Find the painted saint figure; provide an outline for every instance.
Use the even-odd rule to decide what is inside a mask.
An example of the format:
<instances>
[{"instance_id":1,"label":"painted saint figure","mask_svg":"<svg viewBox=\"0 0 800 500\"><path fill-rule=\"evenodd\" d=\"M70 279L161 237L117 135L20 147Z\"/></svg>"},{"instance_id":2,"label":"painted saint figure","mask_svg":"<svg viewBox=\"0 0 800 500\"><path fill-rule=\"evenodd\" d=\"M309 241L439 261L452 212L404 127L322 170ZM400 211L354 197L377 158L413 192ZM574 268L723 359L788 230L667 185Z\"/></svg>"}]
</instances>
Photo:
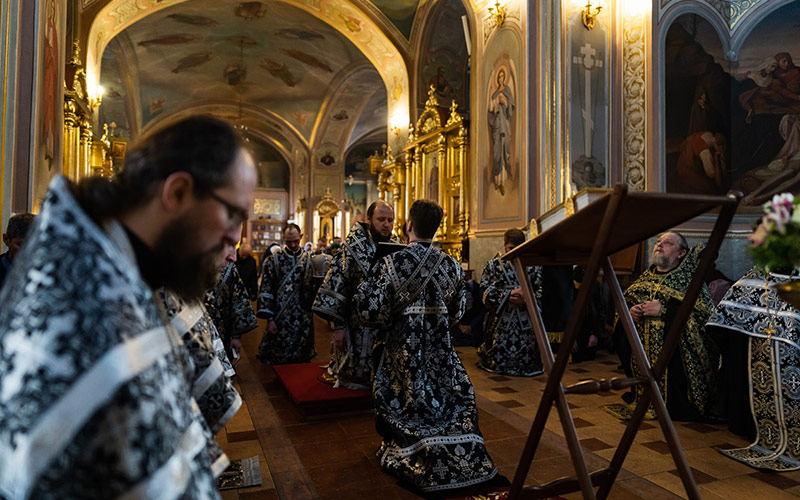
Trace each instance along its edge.
<instances>
[{"instance_id":1,"label":"painted saint figure","mask_svg":"<svg viewBox=\"0 0 800 500\"><path fill-rule=\"evenodd\" d=\"M505 195L504 182L511 174L511 153L512 119L515 108L515 101L512 88L506 85L507 71L505 67L501 67L496 74L496 87L492 93L489 101L488 114L488 121L490 132L490 139L492 150L491 181L501 195Z\"/></svg>"}]
</instances>

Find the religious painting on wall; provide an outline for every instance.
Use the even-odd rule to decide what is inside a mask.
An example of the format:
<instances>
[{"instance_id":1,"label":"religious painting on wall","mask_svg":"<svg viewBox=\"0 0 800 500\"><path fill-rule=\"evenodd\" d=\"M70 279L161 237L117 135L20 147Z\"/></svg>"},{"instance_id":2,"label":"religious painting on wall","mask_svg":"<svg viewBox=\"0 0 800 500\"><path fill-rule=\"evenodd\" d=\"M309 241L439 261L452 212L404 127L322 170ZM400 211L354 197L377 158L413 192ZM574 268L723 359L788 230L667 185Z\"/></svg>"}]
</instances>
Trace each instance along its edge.
<instances>
[{"instance_id":1,"label":"religious painting on wall","mask_svg":"<svg viewBox=\"0 0 800 500\"><path fill-rule=\"evenodd\" d=\"M63 35L65 28L65 11L62 3L56 0L44 0L39 22L38 53L36 75L34 123L34 148L32 190L31 203L35 209L43 200L51 179L62 170L63 149L62 144L63 137L64 65L66 50L63 43Z\"/></svg>"},{"instance_id":2,"label":"religious painting on wall","mask_svg":"<svg viewBox=\"0 0 800 500\"><path fill-rule=\"evenodd\" d=\"M426 102L429 88L433 86L435 95L441 108L448 109L454 99L458 105L458 111L464 118L469 119L469 59L462 18L467 13L460 0L447 0L439 3L433 12L426 33L425 48L421 52L417 97L418 114L421 114Z\"/></svg>"},{"instance_id":3,"label":"religious painting on wall","mask_svg":"<svg viewBox=\"0 0 800 500\"><path fill-rule=\"evenodd\" d=\"M569 36L570 58L568 67L569 95L568 99L569 127L569 154L570 176L573 187L576 191L586 188L607 186L608 144L608 66L608 30L600 18L596 18L596 24L592 30L588 30L584 27L582 12L575 12L569 22Z\"/></svg>"},{"instance_id":4,"label":"religious painting on wall","mask_svg":"<svg viewBox=\"0 0 800 500\"><path fill-rule=\"evenodd\" d=\"M524 122L525 108L517 101L524 93L520 80L520 38L517 32L509 28L502 28L490 40L485 51L482 83L483 95L483 125L478 128L483 130L479 135L478 166L480 223L509 222L522 220L524 202L523 187L527 181L523 153L521 135L525 131Z\"/></svg>"},{"instance_id":5,"label":"religious painting on wall","mask_svg":"<svg viewBox=\"0 0 800 500\"><path fill-rule=\"evenodd\" d=\"M665 180L666 191L671 192L703 194L722 194L728 191L734 180L735 171L729 166L731 156L727 144L731 143L730 107L731 77L727 69L728 64L724 57L722 45L713 26L702 16L694 14L685 14L676 19L667 32L664 51L665 77Z\"/></svg>"},{"instance_id":6,"label":"religious painting on wall","mask_svg":"<svg viewBox=\"0 0 800 500\"><path fill-rule=\"evenodd\" d=\"M745 40L739 52L738 66L732 80L731 117L731 157L734 161L730 169L731 187L746 193L741 204L757 208L777 193L789 191L800 194L800 69L794 61L800 60L800 41L797 37L797 30L800 23L800 2L796 1L775 10L758 23Z\"/></svg>"},{"instance_id":7,"label":"religious painting on wall","mask_svg":"<svg viewBox=\"0 0 800 500\"><path fill-rule=\"evenodd\" d=\"M440 203L439 196L439 162L440 148L433 148L432 150L423 150L423 173L424 179L423 186L425 186L425 197L430 200Z\"/></svg>"},{"instance_id":8,"label":"religious painting on wall","mask_svg":"<svg viewBox=\"0 0 800 500\"><path fill-rule=\"evenodd\" d=\"M776 193L788 191L800 194L800 68L794 62L800 55L800 45L795 36L800 19L800 2L796 1L776 9L765 17L752 29L739 50L737 63L732 66L724 60L722 47L712 26L702 17L692 14L678 17L668 31L665 51L666 59L666 186L668 191L689 193L722 194L731 189L743 191L742 208L755 212Z\"/></svg>"}]
</instances>

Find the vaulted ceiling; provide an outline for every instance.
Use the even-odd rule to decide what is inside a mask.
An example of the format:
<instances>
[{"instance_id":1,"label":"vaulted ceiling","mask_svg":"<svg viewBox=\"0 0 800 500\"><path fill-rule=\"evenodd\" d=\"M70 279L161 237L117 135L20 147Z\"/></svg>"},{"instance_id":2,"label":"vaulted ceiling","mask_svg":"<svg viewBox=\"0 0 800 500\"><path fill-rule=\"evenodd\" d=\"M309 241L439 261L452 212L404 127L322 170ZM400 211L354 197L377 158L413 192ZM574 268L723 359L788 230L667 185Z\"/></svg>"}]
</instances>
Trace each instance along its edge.
<instances>
[{"instance_id":1,"label":"vaulted ceiling","mask_svg":"<svg viewBox=\"0 0 800 500\"><path fill-rule=\"evenodd\" d=\"M197 107L225 109L229 118L244 122L261 113L261 125L250 123L290 152L296 144L310 148L333 128L338 128L337 139L345 146L359 140L360 136L387 126L386 90L379 74L362 53L340 32L303 10L281 2L247 2L211 0L192 0L160 10L129 26L109 43L102 56L100 83L105 90L100 121L117 124L117 132L132 138L155 122L178 111Z\"/></svg>"}]
</instances>

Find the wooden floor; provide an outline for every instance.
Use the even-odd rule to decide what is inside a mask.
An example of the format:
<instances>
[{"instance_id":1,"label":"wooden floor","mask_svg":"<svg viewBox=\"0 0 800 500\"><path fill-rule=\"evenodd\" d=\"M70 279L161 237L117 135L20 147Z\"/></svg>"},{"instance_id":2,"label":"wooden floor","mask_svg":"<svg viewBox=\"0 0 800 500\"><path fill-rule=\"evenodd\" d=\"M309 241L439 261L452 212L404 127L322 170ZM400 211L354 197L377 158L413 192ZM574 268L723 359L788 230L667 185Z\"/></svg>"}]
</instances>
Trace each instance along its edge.
<instances>
[{"instance_id":1,"label":"wooden floor","mask_svg":"<svg viewBox=\"0 0 800 500\"><path fill-rule=\"evenodd\" d=\"M264 326L244 337L245 355L237 368L239 387L245 402L242 409L218 436L218 441L231 459L260 456L263 486L222 492L223 499L370 499L387 500L420 498L398 486L392 476L382 473L374 454L380 442L371 413L305 423L276 380L272 369L255 358L256 350ZM762 473L724 457L713 447L738 447L748 444L745 440L728 432L725 427L693 423L676 423L676 427L704 499L715 500L739 500L800 498L800 471L780 474ZM492 375L477 368L475 348L457 348L475 386L479 410L479 423L491 455L502 474L512 479L545 382L544 376L525 378ZM652 500L686 498L660 429L655 422L645 422L624 464L623 470L609 498L623 500ZM570 395L568 399L591 470L603 467L611 456L625 426L599 408L603 404L621 402L620 393L606 393L599 395ZM557 414L553 410L527 481L528 484L541 484L573 473ZM563 381L570 383L589 378L609 378L618 375L616 356L603 354L596 361L569 365ZM327 359L328 334L317 333L318 361ZM580 494L574 493L565 498L581 498ZM318 323L318 332L324 332L324 325Z\"/></svg>"}]
</instances>

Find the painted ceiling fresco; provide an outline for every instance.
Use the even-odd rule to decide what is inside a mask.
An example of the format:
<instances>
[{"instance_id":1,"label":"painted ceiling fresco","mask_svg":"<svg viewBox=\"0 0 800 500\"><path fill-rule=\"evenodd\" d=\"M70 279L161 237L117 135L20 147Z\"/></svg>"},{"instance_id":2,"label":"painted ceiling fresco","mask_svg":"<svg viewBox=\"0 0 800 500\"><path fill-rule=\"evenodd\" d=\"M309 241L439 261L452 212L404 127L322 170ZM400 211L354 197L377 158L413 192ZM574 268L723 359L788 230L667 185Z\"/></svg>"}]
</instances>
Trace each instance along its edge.
<instances>
[{"instance_id":1,"label":"painted ceiling fresco","mask_svg":"<svg viewBox=\"0 0 800 500\"><path fill-rule=\"evenodd\" d=\"M164 9L131 26L118 36L122 44L133 48L122 56L109 45L104 54L100 85L109 90L107 101L110 105L114 99L138 103L135 111L142 126L162 115L200 103L220 103L253 105L279 115L308 142L332 82L353 65L369 64L366 58L353 44L331 27L304 11L279 2L224 2L217 0L195 0ZM135 73L138 91L127 89L133 99L125 99L125 78L116 67L128 67L128 73ZM123 115L121 106L108 105L106 120Z\"/></svg>"}]
</instances>

